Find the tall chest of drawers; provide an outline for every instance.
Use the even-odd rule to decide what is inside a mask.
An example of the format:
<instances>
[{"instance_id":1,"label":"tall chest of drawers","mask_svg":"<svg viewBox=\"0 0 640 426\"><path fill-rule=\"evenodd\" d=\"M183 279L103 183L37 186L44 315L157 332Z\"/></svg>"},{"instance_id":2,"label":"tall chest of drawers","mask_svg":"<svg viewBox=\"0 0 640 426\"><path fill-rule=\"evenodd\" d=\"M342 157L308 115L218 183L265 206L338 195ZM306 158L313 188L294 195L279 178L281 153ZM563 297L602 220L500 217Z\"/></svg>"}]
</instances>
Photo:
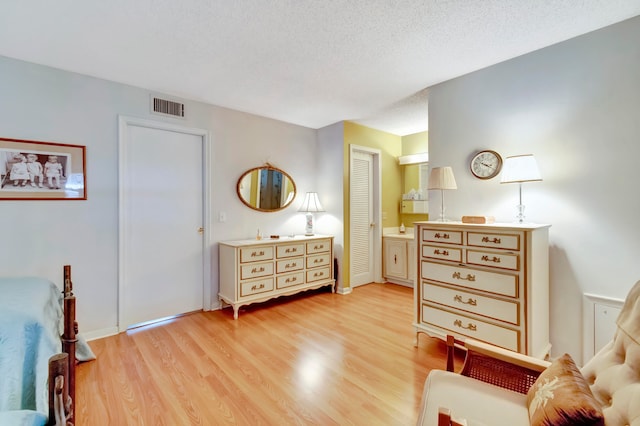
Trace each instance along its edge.
<instances>
[{"instance_id":1,"label":"tall chest of drawers","mask_svg":"<svg viewBox=\"0 0 640 426\"><path fill-rule=\"evenodd\" d=\"M548 355L551 347L549 340L548 225L528 224L497 224L485 225L454 222L419 222L414 225L417 244L418 279L414 289L416 346L420 332L444 339L448 333L461 341L468 337L528 355L543 358Z\"/></svg>"},{"instance_id":2,"label":"tall chest of drawers","mask_svg":"<svg viewBox=\"0 0 640 426\"><path fill-rule=\"evenodd\" d=\"M234 319L238 319L238 311L241 306L253 303L263 302L276 297L294 294L302 291L330 285L333 292L333 236L315 235L261 240L242 240L221 242L219 246L219 274L220 290L218 296L220 300L232 306L234 310Z\"/></svg>"}]
</instances>

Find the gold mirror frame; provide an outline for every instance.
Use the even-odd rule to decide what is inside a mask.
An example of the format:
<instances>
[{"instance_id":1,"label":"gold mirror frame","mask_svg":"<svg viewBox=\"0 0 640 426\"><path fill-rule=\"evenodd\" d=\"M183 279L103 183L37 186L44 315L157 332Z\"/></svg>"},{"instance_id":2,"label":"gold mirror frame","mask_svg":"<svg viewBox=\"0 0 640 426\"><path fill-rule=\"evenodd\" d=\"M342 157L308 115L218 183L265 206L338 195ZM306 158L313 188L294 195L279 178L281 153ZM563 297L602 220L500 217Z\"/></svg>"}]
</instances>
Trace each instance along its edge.
<instances>
[{"instance_id":1,"label":"gold mirror frame","mask_svg":"<svg viewBox=\"0 0 640 426\"><path fill-rule=\"evenodd\" d=\"M255 210L265 212L273 212L282 210L291 205L296 195L296 188L295 183L289 174L280 169L267 164L261 167L257 167L246 171L238 180L236 188L239 199L248 207Z\"/></svg>"}]
</instances>

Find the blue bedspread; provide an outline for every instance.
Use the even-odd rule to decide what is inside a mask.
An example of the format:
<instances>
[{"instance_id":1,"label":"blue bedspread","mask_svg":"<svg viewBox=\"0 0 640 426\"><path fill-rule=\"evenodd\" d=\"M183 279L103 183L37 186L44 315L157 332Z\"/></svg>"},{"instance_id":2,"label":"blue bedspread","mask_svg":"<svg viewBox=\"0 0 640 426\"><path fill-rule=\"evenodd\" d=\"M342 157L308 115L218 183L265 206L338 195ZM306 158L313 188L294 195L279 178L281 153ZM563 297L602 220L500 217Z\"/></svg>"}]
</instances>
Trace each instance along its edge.
<instances>
[{"instance_id":1,"label":"blue bedspread","mask_svg":"<svg viewBox=\"0 0 640 426\"><path fill-rule=\"evenodd\" d=\"M52 355L61 352L60 329L63 314L61 306L62 295L59 289L50 281L39 278L21 278L0 278L0 411L21 410L33 410L48 416L48 360Z\"/></svg>"}]
</instances>

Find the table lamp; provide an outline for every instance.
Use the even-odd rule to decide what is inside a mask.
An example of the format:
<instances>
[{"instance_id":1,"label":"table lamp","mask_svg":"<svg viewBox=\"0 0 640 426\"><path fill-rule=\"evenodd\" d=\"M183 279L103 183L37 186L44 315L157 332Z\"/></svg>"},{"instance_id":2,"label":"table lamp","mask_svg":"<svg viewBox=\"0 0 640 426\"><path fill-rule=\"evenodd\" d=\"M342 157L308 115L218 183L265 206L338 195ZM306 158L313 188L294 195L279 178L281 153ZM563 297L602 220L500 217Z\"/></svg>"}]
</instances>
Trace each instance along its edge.
<instances>
[{"instance_id":1,"label":"table lamp","mask_svg":"<svg viewBox=\"0 0 640 426\"><path fill-rule=\"evenodd\" d=\"M302 204L298 211L301 212L306 212L306 224L305 235L310 236L314 235L313 230L313 212L321 212L325 211L321 205L319 201L318 194L315 192L307 192L305 196Z\"/></svg>"},{"instance_id":2,"label":"table lamp","mask_svg":"<svg viewBox=\"0 0 640 426\"><path fill-rule=\"evenodd\" d=\"M446 222L444 199L444 190L458 189L456 183L452 168L449 165L444 167L436 167L432 169L429 176L428 189L434 189L441 190L441 208L439 222Z\"/></svg>"},{"instance_id":3,"label":"table lamp","mask_svg":"<svg viewBox=\"0 0 640 426\"><path fill-rule=\"evenodd\" d=\"M501 176L501 183L519 183L519 199L517 219L518 223L524 223L524 210L525 208L522 202L522 182L542 181L541 175L538 168L536 160L532 154L513 156L505 158Z\"/></svg>"}]
</instances>

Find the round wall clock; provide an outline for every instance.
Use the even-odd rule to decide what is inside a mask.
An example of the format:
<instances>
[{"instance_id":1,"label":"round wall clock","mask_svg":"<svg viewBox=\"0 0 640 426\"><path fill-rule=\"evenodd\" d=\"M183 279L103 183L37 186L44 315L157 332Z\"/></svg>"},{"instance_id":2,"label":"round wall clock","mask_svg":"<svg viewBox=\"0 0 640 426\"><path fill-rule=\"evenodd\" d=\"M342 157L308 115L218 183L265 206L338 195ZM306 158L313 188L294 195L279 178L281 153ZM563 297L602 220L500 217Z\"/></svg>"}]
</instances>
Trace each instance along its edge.
<instances>
[{"instance_id":1,"label":"round wall clock","mask_svg":"<svg viewBox=\"0 0 640 426\"><path fill-rule=\"evenodd\" d=\"M483 150L474 155L470 163L470 170L474 176L480 179L490 179L498 175L501 170L503 161L501 156L497 152L490 150Z\"/></svg>"}]
</instances>

